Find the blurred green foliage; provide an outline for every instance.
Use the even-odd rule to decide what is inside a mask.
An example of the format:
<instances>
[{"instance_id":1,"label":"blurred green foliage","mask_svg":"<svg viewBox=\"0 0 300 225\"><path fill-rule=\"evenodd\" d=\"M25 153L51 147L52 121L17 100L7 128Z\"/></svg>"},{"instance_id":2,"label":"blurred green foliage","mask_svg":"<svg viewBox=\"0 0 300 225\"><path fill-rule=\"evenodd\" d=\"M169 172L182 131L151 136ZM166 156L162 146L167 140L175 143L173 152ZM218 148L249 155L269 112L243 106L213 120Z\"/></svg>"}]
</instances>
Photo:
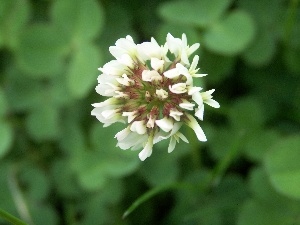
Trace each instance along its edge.
<instances>
[{"instance_id":1,"label":"blurred green foliage","mask_svg":"<svg viewBox=\"0 0 300 225\"><path fill-rule=\"evenodd\" d=\"M300 5L298 0L208 0L168 1L110 0L0 0L0 208L31 224L41 225L75 224L79 225L102 224L133 224L270 225L300 225ZM168 32L177 37L186 32L190 44L201 42L199 53L201 71L208 74L206 82L198 85L216 89L214 98L222 104L219 110L207 109L202 125L208 137L208 143L199 143L188 129L184 131L191 143L180 143L172 154L167 153L165 141L155 147L153 156L141 164L135 151L122 151L116 147L116 140L112 137L122 126L115 125L105 128L90 116L91 103L105 100L94 92L97 82L98 68L111 59L108 49L118 39L130 33L138 44L154 36L162 45ZM121 219L122 214L131 203L149 189L176 182L197 185L206 184L207 177L214 177L204 189L174 190L161 193L141 206L126 219ZM0 219L0 225L8 224Z\"/></svg>"}]
</instances>

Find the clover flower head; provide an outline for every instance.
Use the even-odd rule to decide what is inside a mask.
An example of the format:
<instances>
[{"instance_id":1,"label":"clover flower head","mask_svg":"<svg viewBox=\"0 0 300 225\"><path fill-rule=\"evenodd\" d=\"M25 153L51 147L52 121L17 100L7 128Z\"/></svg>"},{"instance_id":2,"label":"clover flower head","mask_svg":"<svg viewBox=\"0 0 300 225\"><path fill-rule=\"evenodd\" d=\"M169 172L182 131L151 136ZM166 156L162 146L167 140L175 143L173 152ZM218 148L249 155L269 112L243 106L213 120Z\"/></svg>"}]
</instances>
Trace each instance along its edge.
<instances>
[{"instance_id":1,"label":"clover flower head","mask_svg":"<svg viewBox=\"0 0 300 225\"><path fill-rule=\"evenodd\" d=\"M212 94L215 89L204 92L201 92L202 88L193 85L193 79L199 79L207 74L198 74L199 69L196 68L199 60L199 56L195 55L190 65L189 57L201 46L197 43L190 47L187 43L187 39L184 33L181 38L175 38L168 33L165 45L160 46L153 37L150 42L146 42L139 44L135 44L131 36L127 36L116 41L115 46L110 46L109 51L116 59L109 62L99 69L102 73L98 78L98 85L96 88L96 92L103 96L111 97L100 103L93 104L94 108L91 114L95 116L106 127L114 123L119 122L126 124L125 128L116 134L115 137L118 141L117 146L124 150L129 149L135 150L142 149L139 154L139 158L143 161L147 158L151 156L154 144L165 139L170 139L168 152L172 152L179 141L182 140L188 143L187 138L179 131L182 125L185 124L193 129L199 141L206 141L206 137L202 129L195 118L203 120L204 108L204 103L216 108L220 107L219 103L212 99Z\"/></svg>"}]
</instances>

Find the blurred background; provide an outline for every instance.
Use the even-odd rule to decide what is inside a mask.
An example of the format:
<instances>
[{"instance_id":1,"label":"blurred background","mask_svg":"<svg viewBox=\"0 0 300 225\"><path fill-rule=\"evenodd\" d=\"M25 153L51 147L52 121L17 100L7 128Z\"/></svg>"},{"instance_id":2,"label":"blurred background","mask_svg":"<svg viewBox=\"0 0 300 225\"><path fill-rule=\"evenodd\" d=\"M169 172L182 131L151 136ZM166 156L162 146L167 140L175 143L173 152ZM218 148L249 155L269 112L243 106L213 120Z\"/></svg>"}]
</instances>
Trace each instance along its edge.
<instances>
[{"instance_id":1,"label":"blurred background","mask_svg":"<svg viewBox=\"0 0 300 225\"><path fill-rule=\"evenodd\" d=\"M0 0L0 208L33 225L111 225L147 224L228 225L300 225L300 12L298 0L190 0L186 1L92 0ZM137 151L122 151L116 147L114 134L124 126L115 124L107 128L90 115L93 103L106 100L94 92L99 74L97 69L113 58L107 50L116 40L129 34L139 43L155 38L163 45L168 31L177 38L186 33L189 44L200 43L200 48L196 54L200 55L201 73L208 73L207 77L200 79L199 84L207 90L215 87L214 99L221 103L221 109L206 108L204 121L200 123L209 139L206 143L199 143L192 131L187 128L182 132L190 139L190 144L180 143L171 155L167 153L168 142L159 143L154 149L153 155L144 162L139 162ZM126 218L122 220L122 215L129 206L146 191L170 184L171 186L141 205ZM0 225L8 223L0 219Z\"/></svg>"}]
</instances>

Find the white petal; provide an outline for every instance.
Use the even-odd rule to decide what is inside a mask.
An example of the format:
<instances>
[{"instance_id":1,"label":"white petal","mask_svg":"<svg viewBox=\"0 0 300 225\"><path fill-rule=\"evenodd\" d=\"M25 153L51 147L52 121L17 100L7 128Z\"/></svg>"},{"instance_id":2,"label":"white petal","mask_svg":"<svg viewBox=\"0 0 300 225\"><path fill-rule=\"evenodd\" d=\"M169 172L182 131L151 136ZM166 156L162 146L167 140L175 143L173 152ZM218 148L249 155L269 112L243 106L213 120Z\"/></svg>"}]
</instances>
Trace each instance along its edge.
<instances>
[{"instance_id":1,"label":"white petal","mask_svg":"<svg viewBox=\"0 0 300 225\"><path fill-rule=\"evenodd\" d=\"M148 140L143 150L139 153L139 157L141 161L143 161L147 158L151 156L152 152L153 144L153 136L149 136Z\"/></svg>"},{"instance_id":2,"label":"white petal","mask_svg":"<svg viewBox=\"0 0 300 225\"><path fill-rule=\"evenodd\" d=\"M150 81L157 80L161 80L162 78L162 77L157 71L153 70L144 70L142 73L142 80L145 81L152 82Z\"/></svg>"},{"instance_id":3,"label":"white petal","mask_svg":"<svg viewBox=\"0 0 300 225\"><path fill-rule=\"evenodd\" d=\"M134 62L132 58L127 54L124 54L122 55L118 58L117 59L120 63L125 65L132 69L133 67L134 69Z\"/></svg>"},{"instance_id":4,"label":"white petal","mask_svg":"<svg viewBox=\"0 0 300 225\"><path fill-rule=\"evenodd\" d=\"M192 63L189 69L190 71L194 71L195 70L199 60L199 56L197 55L195 55L193 59Z\"/></svg>"},{"instance_id":5,"label":"white petal","mask_svg":"<svg viewBox=\"0 0 300 225\"><path fill-rule=\"evenodd\" d=\"M163 73L165 77L170 78L170 79L178 77L180 74L178 73L178 69L176 68L172 68L174 69L171 69Z\"/></svg>"},{"instance_id":6,"label":"white petal","mask_svg":"<svg viewBox=\"0 0 300 225\"><path fill-rule=\"evenodd\" d=\"M200 87L188 87L188 95L192 95L196 92L198 92L203 89Z\"/></svg>"},{"instance_id":7,"label":"white petal","mask_svg":"<svg viewBox=\"0 0 300 225\"><path fill-rule=\"evenodd\" d=\"M178 83L176 84L175 84L171 86L170 84L169 89L169 90L174 93L179 94L187 92L186 85L186 83Z\"/></svg>"},{"instance_id":8,"label":"white petal","mask_svg":"<svg viewBox=\"0 0 300 225\"><path fill-rule=\"evenodd\" d=\"M201 120L203 120L204 112L204 104L202 104L202 105L195 109L195 116Z\"/></svg>"},{"instance_id":9,"label":"white petal","mask_svg":"<svg viewBox=\"0 0 300 225\"><path fill-rule=\"evenodd\" d=\"M187 54L190 55L194 53L200 46L200 44L198 43L193 44L191 47L189 47Z\"/></svg>"},{"instance_id":10,"label":"white petal","mask_svg":"<svg viewBox=\"0 0 300 225\"><path fill-rule=\"evenodd\" d=\"M168 132L173 128L173 123L172 119L164 117L163 119L157 120L155 122L163 131Z\"/></svg>"},{"instance_id":11,"label":"white petal","mask_svg":"<svg viewBox=\"0 0 300 225\"><path fill-rule=\"evenodd\" d=\"M147 139L148 135L144 134L145 135L140 135L135 132L130 132L125 138L117 143L117 146L124 150L131 148L139 147L139 148L143 146L143 144Z\"/></svg>"},{"instance_id":12,"label":"white petal","mask_svg":"<svg viewBox=\"0 0 300 225\"><path fill-rule=\"evenodd\" d=\"M136 112L137 111L132 111L134 112L124 112L123 111L122 116L128 116L128 123L131 123L137 115Z\"/></svg>"},{"instance_id":13,"label":"white petal","mask_svg":"<svg viewBox=\"0 0 300 225\"><path fill-rule=\"evenodd\" d=\"M203 77L209 75L207 74L193 74L193 77Z\"/></svg>"},{"instance_id":14,"label":"white petal","mask_svg":"<svg viewBox=\"0 0 300 225\"><path fill-rule=\"evenodd\" d=\"M182 51L181 56L181 63L182 61L185 65L189 65L190 63L189 62L187 53L184 51Z\"/></svg>"},{"instance_id":15,"label":"white petal","mask_svg":"<svg viewBox=\"0 0 300 225\"><path fill-rule=\"evenodd\" d=\"M153 128L155 123L155 120L151 115L146 125L148 128Z\"/></svg>"},{"instance_id":16,"label":"white petal","mask_svg":"<svg viewBox=\"0 0 300 225\"><path fill-rule=\"evenodd\" d=\"M156 94L158 98L162 100L168 98L168 92L166 92L166 91L162 89L158 89L157 91L156 89Z\"/></svg>"},{"instance_id":17,"label":"white petal","mask_svg":"<svg viewBox=\"0 0 300 225\"><path fill-rule=\"evenodd\" d=\"M178 70L178 74L185 76L187 80L186 79L186 84L190 85L193 82L192 77L187 68L181 64L179 62L178 64L177 62L176 67Z\"/></svg>"},{"instance_id":18,"label":"white petal","mask_svg":"<svg viewBox=\"0 0 300 225\"><path fill-rule=\"evenodd\" d=\"M102 102L98 103L91 104L93 105L91 106L98 107L104 107L109 105L113 105L118 101L114 98L110 98Z\"/></svg>"},{"instance_id":19,"label":"white petal","mask_svg":"<svg viewBox=\"0 0 300 225\"><path fill-rule=\"evenodd\" d=\"M205 100L205 103L211 106L212 107L216 108L220 108L220 104L216 101L212 99L207 99L209 100Z\"/></svg>"},{"instance_id":20,"label":"white petal","mask_svg":"<svg viewBox=\"0 0 300 225\"><path fill-rule=\"evenodd\" d=\"M202 105L203 103L202 95L198 92L196 92L192 95L192 98L198 105Z\"/></svg>"},{"instance_id":21,"label":"white petal","mask_svg":"<svg viewBox=\"0 0 300 225\"><path fill-rule=\"evenodd\" d=\"M215 90L216 89L211 89L211 90L204 92L201 93L203 100L204 100L212 98L212 94Z\"/></svg>"},{"instance_id":22,"label":"white petal","mask_svg":"<svg viewBox=\"0 0 300 225\"><path fill-rule=\"evenodd\" d=\"M185 101L187 102L180 103L179 106L184 109L189 110L193 110L193 107L196 105L192 103Z\"/></svg>"},{"instance_id":23,"label":"white petal","mask_svg":"<svg viewBox=\"0 0 300 225\"><path fill-rule=\"evenodd\" d=\"M174 150L176 145L176 141L174 137L171 137L168 148L168 153L170 153Z\"/></svg>"},{"instance_id":24,"label":"white petal","mask_svg":"<svg viewBox=\"0 0 300 225\"><path fill-rule=\"evenodd\" d=\"M157 71L163 68L164 64L165 61L163 60L161 60L157 58L151 58L151 67L155 70Z\"/></svg>"},{"instance_id":25,"label":"white petal","mask_svg":"<svg viewBox=\"0 0 300 225\"><path fill-rule=\"evenodd\" d=\"M189 143L188 139L181 133L179 132L178 131L176 135L182 140L187 143Z\"/></svg>"},{"instance_id":26,"label":"white petal","mask_svg":"<svg viewBox=\"0 0 300 225\"><path fill-rule=\"evenodd\" d=\"M203 142L207 141L206 137L202 129L194 117L188 114L187 113L188 120L186 122L187 125L193 129L198 139L198 140Z\"/></svg>"},{"instance_id":27,"label":"white petal","mask_svg":"<svg viewBox=\"0 0 300 225\"><path fill-rule=\"evenodd\" d=\"M112 109L114 110L106 110L101 113L102 115L105 119L109 119L113 117L114 115L115 117L115 115L117 111L118 110Z\"/></svg>"},{"instance_id":28,"label":"white petal","mask_svg":"<svg viewBox=\"0 0 300 225\"><path fill-rule=\"evenodd\" d=\"M115 136L115 139L116 137L118 141L122 141L124 139L131 133L130 128L128 125L126 128L118 132Z\"/></svg>"},{"instance_id":29,"label":"white petal","mask_svg":"<svg viewBox=\"0 0 300 225\"><path fill-rule=\"evenodd\" d=\"M175 119L176 121L180 121L180 116L184 114L176 109L172 109L171 108L170 113L169 115Z\"/></svg>"},{"instance_id":30,"label":"white petal","mask_svg":"<svg viewBox=\"0 0 300 225\"><path fill-rule=\"evenodd\" d=\"M139 134L145 134L147 130L146 131L146 127L144 121L134 121L131 126L130 129L130 130L138 133Z\"/></svg>"}]
</instances>

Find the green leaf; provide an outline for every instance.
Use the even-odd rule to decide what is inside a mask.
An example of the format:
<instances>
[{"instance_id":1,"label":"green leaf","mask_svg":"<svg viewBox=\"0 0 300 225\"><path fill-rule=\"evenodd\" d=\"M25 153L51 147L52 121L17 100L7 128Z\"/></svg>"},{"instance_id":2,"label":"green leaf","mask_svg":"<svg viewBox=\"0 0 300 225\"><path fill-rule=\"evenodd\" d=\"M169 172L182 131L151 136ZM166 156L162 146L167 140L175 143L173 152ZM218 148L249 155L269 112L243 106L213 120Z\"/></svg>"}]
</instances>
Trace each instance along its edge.
<instances>
[{"instance_id":1,"label":"green leaf","mask_svg":"<svg viewBox=\"0 0 300 225\"><path fill-rule=\"evenodd\" d=\"M87 95L91 88L97 84L97 77L99 73L97 69L101 63L101 59L100 50L96 46L90 45L83 45L75 52L72 60L70 64L69 70L67 76L67 86L73 96L77 98L81 98Z\"/></svg>"},{"instance_id":2,"label":"green leaf","mask_svg":"<svg viewBox=\"0 0 300 225\"><path fill-rule=\"evenodd\" d=\"M64 49L66 46L66 38L53 26L42 24L36 24L38 25L33 25L27 29L21 37L20 41L20 45L18 49L18 62L21 69L29 75L33 77L43 78L44 77L49 77L60 72L62 68L63 62L63 57Z\"/></svg>"},{"instance_id":3,"label":"green leaf","mask_svg":"<svg viewBox=\"0 0 300 225\"><path fill-rule=\"evenodd\" d=\"M183 1L167 2L161 5L159 9L159 13L162 18L176 24L181 24L202 27L208 26L218 20L231 3L231 0L198 0L194 1Z\"/></svg>"},{"instance_id":4,"label":"green leaf","mask_svg":"<svg viewBox=\"0 0 300 225\"><path fill-rule=\"evenodd\" d=\"M244 148L246 156L251 160L255 161L256 162L261 162L264 158L265 155L268 151L277 141L280 137L280 135L278 131L274 129L272 130L261 130L254 133L251 136L246 142Z\"/></svg>"},{"instance_id":5,"label":"green leaf","mask_svg":"<svg viewBox=\"0 0 300 225\"><path fill-rule=\"evenodd\" d=\"M81 186L88 190L96 190L104 186L110 178L122 177L131 173L136 169L139 164L139 160L137 152L131 151L124 151L116 147L116 141L113 136L119 131L120 131L122 126L113 125L104 129L100 124L96 123L92 128L91 133L91 138L92 150L88 149L84 152L80 152L72 158L72 168L76 171Z\"/></svg>"},{"instance_id":6,"label":"green leaf","mask_svg":"<svg viewBox=\"0 0 300 225\"><path fill-rule=\"evenodd\" d=\"M13 140L13 130L11 126L11 125L4 121L3 122L0 118L0 159L8 152L12 144Z\"/></svg>"},{"instance_id":7,"label":"green leaf","mask_svg":"<svg viewBox=\"0 0 300 225\"><path fill-rule=\"evenodd\" d=\"M5 96L4 92L0 87L0 118L5 115L6 112L8 108L7 102Z\"/></svg>"},{"instance_id":8,"label":"green leaf","mask_svg":"<svg viewBox=\"0 0 300 225\"><path fill-rule=\"evenodd\" d=\"M185 33L187 37L188 43L190 45L191 45L200 41L199 38L199 34L198 34L196 29L191 27L187 27L183 25L179 25L170 23L163 23L159 28L157 32L157 39L156 39L160 45L164 44L166 42L166 38L168 33L171 33L174 37L181 38L183 33Z\"/></svg>"},{"instance_id":9,"label":"green leaf","mask_svg":"<svg viewBox=\"0 0 300 225\"><path fill-rule=\"evenodd\" d=\"M24 29L24 25L28 22L30 14L30 10L29 5L27 0L2 0L0 3L1 4L0 8L2 8L0 12L0 36L2 36L2 40L3 44L11 48L16 48L18 44L18 40L22 30ZM1 44L1 39L0 41L0 46Z\"/></svg>"},{"instance_id":10,"label":"green leaf","mask_svg":"<svg viewBox=\"0 0 300 225\"><path fill-rule=\"evenodd\" d=\"M246 61L248 63L251 65L256 66L263 66L268 64L272 59L275 53L276 49L276 41L274 37L274 34L268 30L264 29L265 28L260 28L258 31L254 41L253 42L246 50L243 55L243 57Z\"/></svg>"},{"instance_id":11,"label":"green leaf","mask_svg":"<svg viewBox=\"0 0 300 225\"><path fill-rule=\"evenodd\" d=\"M100 35L99 42L98 42L101 48L105 50L103 56L103 62L106 62L112 59L112 57L109 51L108 52L109 47L115 44L116 40L117 40L122 37L124 38L128 35L131 35L135 41L137 41L136 34L134 30L132 25L133 23L133 15L128 12L122 4L108 4L105 8L106 21L105 22L104 32Z\"/></svg>"},{"instance_id":12,"label":"green leaf","mask_svg":"<svg viewBox=\"0 0 300 225\"><path fill-rule=\"evenodd\" d=\"M75 197L80 195L81 194L81 190L75 176L74 170L72 170L69 160L61 159L54 161L54 163L50 166L52 166L51 170L51 174L53 178L53 182L56 194L57 192L59 196L62 196L68 198L75 198Z\"/></svg>"},{"instance_id":13,"label":"green leaf","mask_svg":"<svg viewBox=\"0 0 300 225\"><path fill-rule=\"evenodd\" d=\"M229 114L230 123L232 124L233 128L237 129L237 130L249 132L257 130L262 127L265 121L264 113L262 108L261 103L254 98L249 97L247 98L241 98L236 101L231 108Z\"/></svg>"},{"instance_id":14,"label":"green leaf","mask_svg":"<svg viewBox=\"0 0 300 225\"><path fill-rule=\"evenodd\" d=\"M4 209L10 213L14 215L18 216L18 212L14 203L14 201L12 197L12 193L10 188L9 186L9 182L11 182L10 178L11 170L11 166L8 162L8 161L1 160L0 167L0 181L1 185L0 198L0 208Z\"/></svg>"},{"instance_id":15,"label":"green leaf","mask_svg":"<svg viewBox=\"0 0 300 225\"><path fill-rule=\"evenodd\" d=\"M47 177L45 173L39 168L35 167L31 165L27 165L23 167L22 168L20 172L20 182L26 186L26 196L30 201L37 200L35 201L40 201L44 199L48 196L50 189L50 181Z\"/></svg>"},{"instance_id":16,"label":"green leaf","mask_svg":"<svg viewBox=\"0 0 300 225\"><path fill-rule=\"evenodd\" d=\"M179 175L179 169L178 156L188 153L189 146L185 143L181 141L178 145L177 143L175 150L171 153L168 153L167 151L169 140L159 142L155 145L153 151L153 155L140 166L139 172L144 178L144 180L148 182L151 186L165 185L176 181Z\"/></svg>"},{"instance_id":17,"label":"green leaf","mask_svg":"<svg viewBox=\"0 0 300 225\"><path fill-rule=\"evenodd\" d=\"M200 72L209 75L205 77L207 79L208 83L214 84L218 84L225 80L226 79L231 75L235 65L236 59L236 57L225 56L201 49L202 50L200 56L199 65L201 69Z\"/></svg>"},{"instance_id":18,"label":"green leaf","mask_svg":"<svg viewBox=\"0 0 300 225\"><path fill-rule=\"evenodd\" d=\"M79 0L56 0L53 6L52 14L55 25L59 28L60 32L62 32L70 38L75 42L94 39L99 33L102 29L104 24L104 17L103 10L101 6L99 1L91 0L87 0L83 1Z\"/></svg>"},{"instance_id":19,"label":"green leaf","mask_svg":"<svg viewBox=\"0 0 300 225\"><path fill-rule=\"evenodd\" d=\"M254 37L255 31L255 26L253 21L251 17L245 12L240 10L236 10L227 15L225 18L215 23L206 30L203 36L203 44L210 50L220 54L229 55L234 55L240 53L247 48Z\"/></svg>"},{"instance_id":20,"label":"green leaf","mask_svg":"<svg viewBox=\"0 0 300 225\"><path fill-rule=\"evenodd\" d=\"M259 225L280 225L287 224L300 225L299 220L297 223L297 219L296 214L293 219L293 217L292 212L287 212L285 207L283 204L282 206L276 205L277 206L267 205L262 204L259 202L254 200L250 200L246 202L246 203L242 208L240 216L237 224L240 225L254 225L252 224Z\"/></svg>"},{"instance_id":21,"label":"green leaf","mask_svg":"<svg viewBox=\"0 0 300 225\"><path fill-rule=\"evenodd\" d=\"M262 25L265 28L269 27L273 30L267 31L274 34L279 27L278 25L280 24L279 20L282 15L284 5L284 1L282 0L272 0L272 4L271 5L269 0L250 0L252 1L244 0L241 0L237 1L239 8L240 8L250 13L255 20L257 21L258 25Z\"/></svg>"},{"instance_id":22,"label":"green leaf","mask_svg":"<svg viewBox=\"0 0 300 225\"><path fill-rule=\"evenodd\" d=\"M39 81L30 79L18 70L13 70L8 72L7 75L7 98L11 108L16 111L18 112L23 111L30 109L38 104L40 101L41 96L36 94L36 93L40 93L43 91L43 87L41 85ZM22 94L20 94L20 90L22 90Z\"/></svg>"},{"instance_id":23,"label":"green leaf","mask_svg":"<svg viewBox=\"0 0 300 225\"><path fill-rule=\"evenodd\" d=\"M269 181L266 172L261 168L257 168L252 170L250 176L250 181L249 185L252 193L253 198L245 202L241 208L241 212L238 221L237 225L248 225L253 224L262 225L273 224L271 225L293 224L300 225L298 217L300 208L300 202L296 200L291 199L275 191Z\"/></svg>"},{"instance_id":24,"label":"green leaf","mask_svg":"<svg viewBox=\"0 0 300 225\"><path fill-rule=\"evenodd\" d=\"M300 76L300 63L299 65L300 57L300 47L297 48L299 49L296 49L292 47L289 47L285 49L284 54L284 61L286 65L290 72L296 75L296 76Z\"/></svg>"},{"instance_id":25,"label":"green leaf","mask_svg":"<svg viewBox=\"0 0 300 225\"><path fill-rule=\"evenodd\" d=\"M271 151L267 155L265 159L265 163L269 177L274 188L283 194L293 198L300 199L300 153L300 135L294 136L279 140L278 143L273 146Z\"/></svg>"},{"instance_id":26,"label":"green leaf","mask_svg":"<svg viewBox=\"0 0 300 225\"><path fill-rule=\"evenodd\" d=\"M56 225L59 224L59 218L56 212L52 206L45 204L43 204L36 202L32 204L31 204L29 208L31 212L31 214L33 218L34 224L52 225Z\"/></svg>"},{"instance_id":27,"label":"green leaf","mask_svg":"<svg viewBox=\"0 0 300 225\"><path fill-rule=\"evenodd\" d=\"M123 192L124 186L120 179L113 179L108 182L101 190L100 192L96 192L91 195L87 198L84 199L83 203L80 204L80 209L84 212L84 216L80 222L80 225L85 225L96 224L103 225L110 224L111 220L116 220L115 212L115 208L109 207L113 204L117 204L123 196Z\"/></svg>"},{"instance_id":28,"label":"green leaf","mask_svg":"<svg viewBox=\"0 0 300 225\"><path fill-rule=\"evenodd\" d=\"M26 127L29 133L32 138L38 141L52 140L60 136L60 120L59 122L60 117L58 109L50 105L41 105L37 108L33 109L33 111L31 112L26 120Z\"/></svg>"}]
</instances>

